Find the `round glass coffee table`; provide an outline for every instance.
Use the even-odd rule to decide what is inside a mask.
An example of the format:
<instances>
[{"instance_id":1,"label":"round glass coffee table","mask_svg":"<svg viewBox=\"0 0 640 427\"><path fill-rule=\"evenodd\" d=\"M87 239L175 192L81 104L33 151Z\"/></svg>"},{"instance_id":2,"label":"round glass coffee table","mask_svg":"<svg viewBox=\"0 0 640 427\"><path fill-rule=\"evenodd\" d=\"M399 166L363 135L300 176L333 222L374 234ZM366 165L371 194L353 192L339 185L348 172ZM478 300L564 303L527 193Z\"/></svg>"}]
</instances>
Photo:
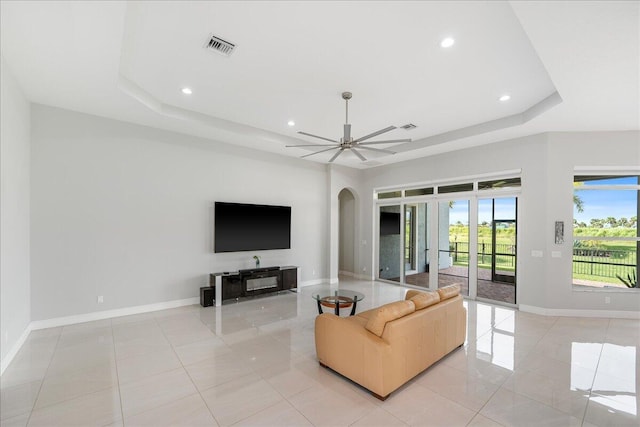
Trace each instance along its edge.
<instances>
[{"instance_id":1,"label":"round glass coffee table","mask_svg":"<svg viewBox=\"0 0 640 427\"><path fill-rule=\"evenodd\" d=\"M340 310L342 308L352 307L350 314L351 317L355 314L357 302L364 299L364 294L358 292L345 290L337 290L314 294L313 297L317 302L319 314L323 314L322 307L328 307L334 309L334 313L339 316Z\"/></svg>"}]
</instances>

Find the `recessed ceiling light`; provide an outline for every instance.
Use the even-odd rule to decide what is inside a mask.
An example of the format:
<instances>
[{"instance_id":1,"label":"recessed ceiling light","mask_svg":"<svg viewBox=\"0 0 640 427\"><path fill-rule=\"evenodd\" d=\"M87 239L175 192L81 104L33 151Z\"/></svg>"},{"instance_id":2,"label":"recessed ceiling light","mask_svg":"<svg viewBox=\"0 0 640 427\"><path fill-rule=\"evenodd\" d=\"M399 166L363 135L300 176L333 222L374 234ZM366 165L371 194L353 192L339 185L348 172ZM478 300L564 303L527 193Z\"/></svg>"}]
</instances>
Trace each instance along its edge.
<instances>
[{"instance_id":1,"label":"recessed ceiling light","mask_svg":"<svg viewBox=\"0 0 640 427\"><path fill-rule=\"evenodd\" d=\"M188 95L192 94L192 90L190 88L186 87L185 87L181 89L181 92L184 94Z\"/></svg>"},{"instance_id":2,"label":"recessed ceiling light","mask_svg":"<svg viewBox=\"0 0 640 427\"><path fill-rule=\"evenodd\" d=\"M288 126L292 127L295 126L295 122L292 120L290 120L287 122Z\"/></svg>"},{"instance_id":3,"label":"recessed ceiling light","mask_svg":"<svg viewBox=\"0 0 640 427\"><path fill-rule=\"evenodd\" d=\"M499 98L499 102L500 101L504 102L510 100L510 95L506 94L504 95L503 95Z\"/></svg>"},{"instance_id":4,"label":"recessed ceiling light","mask_svg":"<svg viewBox=\"0 0 640 427\"><path fill-rule=\"evenodd\" d=\"M449 37L445 38L441 41L440 46L444 48L448 48L454 45L455 41L453 38Z\"/></svg>"}]
</instances>

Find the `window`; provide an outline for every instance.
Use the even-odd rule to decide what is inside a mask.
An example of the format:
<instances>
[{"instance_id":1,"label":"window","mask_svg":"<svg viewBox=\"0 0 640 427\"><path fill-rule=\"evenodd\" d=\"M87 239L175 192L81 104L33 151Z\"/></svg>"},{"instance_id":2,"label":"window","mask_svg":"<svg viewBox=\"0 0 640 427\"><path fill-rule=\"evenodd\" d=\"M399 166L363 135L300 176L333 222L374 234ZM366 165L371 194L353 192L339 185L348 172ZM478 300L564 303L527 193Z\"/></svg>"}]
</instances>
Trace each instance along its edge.
<instances>
[{"instance_id":1,"label":"window","mask_svg":"<svg viewBox=\"0 0 640 427\"><path fill-rule=\"evenodd\" d=\"M639 207L640 181L638 176L590 175L574 175L574 188L573 199L574 209L573 232L574 236L573 257L573 285L595 288L617 288L622 289L637 288L638 261L638 252L640 248L640 238L637 221Z\"/></svg>"},{"instance_id":2,"label":"window","mask_svg":"<svg viewBox=\"0 0 640 427\"><path fill-rule=\"evenodd\" d=\"M521 180L518 176L518 178L512 178L502 179L487 181L482 181L478 182L478 190L489 190L502 188L506 188L521 187Z\"/></svg>"},{"instance_id":3,"label":"window","mask_svg":"<svg viewBox=\"0 0 640 427\"><path fill-rule=\"evenodd\" d=\"M473 191L473 183L463 183L465 184L460 184L441 186L438 187L438 193L442 194L449 193L462 192L469 191Z\"/></svg>"},{"instance_id":4,"label":"window","mask_svg":"<svg viewBox=\"0 0 640 427\"><path fill-rule=\"evenodd\" d=\"M402 196L402 192L400 191L392 191L390 192L381 192L377 193L377 197L379 200L384 199L394 198L398 198Z\"/></svg>"},{"instance_id":5,"label":"window","mask_svg":"<svg viewBox=\"0 0 640 427\"><path fill-rule=\"evenodd\" d=\"M430 195L434 194L433 188L432 187L430 188L425 188L413 189L405 190L405 196L408 197L419 196L426 195Z\"/></svg>"}]
</instances>

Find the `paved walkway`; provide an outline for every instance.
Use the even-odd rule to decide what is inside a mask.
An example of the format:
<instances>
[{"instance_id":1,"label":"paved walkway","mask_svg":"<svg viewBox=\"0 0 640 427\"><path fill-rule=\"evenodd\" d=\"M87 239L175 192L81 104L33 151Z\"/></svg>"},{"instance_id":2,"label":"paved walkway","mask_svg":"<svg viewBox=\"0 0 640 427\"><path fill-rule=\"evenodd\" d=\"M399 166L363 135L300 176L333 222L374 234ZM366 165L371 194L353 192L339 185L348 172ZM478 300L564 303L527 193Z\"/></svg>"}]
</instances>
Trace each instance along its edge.
<instances>
[{"instance_id":1,"label":"paved walkway","mask_svg":"<svg viewBox=\"0 0 640 427\"><path fill-rule=\"evenodd\" d=\"M477 296L491 300L515 304L515 284L496 282L491 281L491 271L486 269L478 269L478 283ZM468 271L466 267L453 267L439 270L438 279L438 287L441 287L453 284L460 284L462 293L468 296ZM406 283L416 286L429 288L429 272L406 275ZM508 275L513 273L505 272Z\"/></svg>"}]
</instances>

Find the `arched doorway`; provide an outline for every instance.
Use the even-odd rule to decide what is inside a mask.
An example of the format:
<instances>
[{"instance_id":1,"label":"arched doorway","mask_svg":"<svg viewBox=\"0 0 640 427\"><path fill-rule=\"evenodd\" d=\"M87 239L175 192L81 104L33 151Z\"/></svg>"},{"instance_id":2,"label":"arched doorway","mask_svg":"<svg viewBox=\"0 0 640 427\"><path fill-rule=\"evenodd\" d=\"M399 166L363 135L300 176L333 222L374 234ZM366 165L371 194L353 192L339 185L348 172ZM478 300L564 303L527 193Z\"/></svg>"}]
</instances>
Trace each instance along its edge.
<instances>
[{"instance_id":1,"label":"arched doorway","mask_svg":"<svg viewBox=\"0 0 640 427\"><path fill-rule=\"evenodd\" d=\"M356 227L355 223L356 213L356 201L353 193L348 188L343 188L338 195L339 208L338 267L339 274L352 275L356 275L355 243L356 235Z\"/></svg>"}]
</instances>

